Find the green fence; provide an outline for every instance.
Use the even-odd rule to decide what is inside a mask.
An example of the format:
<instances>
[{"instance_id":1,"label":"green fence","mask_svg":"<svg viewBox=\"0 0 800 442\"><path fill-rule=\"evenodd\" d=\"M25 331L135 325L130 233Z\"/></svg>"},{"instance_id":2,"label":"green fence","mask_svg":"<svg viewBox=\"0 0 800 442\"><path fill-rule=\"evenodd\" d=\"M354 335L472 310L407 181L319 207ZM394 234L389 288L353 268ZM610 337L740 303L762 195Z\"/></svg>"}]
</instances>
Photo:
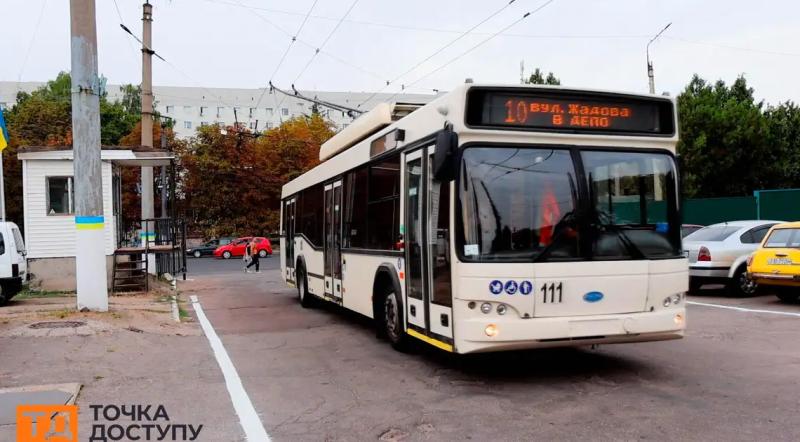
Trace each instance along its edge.
<instances>
[{"instance_id":1,"label":"green fence","mask_svg":"<svg viewBox=\"0 0 800 442\"><path fill-rule=\"evenodd\" d=\"M800 220L800 189L783 189L779 190L764 190L754 192L756 200L759 217L758 219L774 220L795 221Z\"/></svg>"},{"instance_id":2,"label":"green fence","mask_svg":"<svg viewBox=\"0 0 800 442\"><path fill-rule=\"evenodd\" d=\"M684 201L683 210L684 223L706 225L727 221L760 219L771 220L794 221L800 220L800 189L755 190L754 196L718 198L688 199Z\"/></svg>"}]
</instances>

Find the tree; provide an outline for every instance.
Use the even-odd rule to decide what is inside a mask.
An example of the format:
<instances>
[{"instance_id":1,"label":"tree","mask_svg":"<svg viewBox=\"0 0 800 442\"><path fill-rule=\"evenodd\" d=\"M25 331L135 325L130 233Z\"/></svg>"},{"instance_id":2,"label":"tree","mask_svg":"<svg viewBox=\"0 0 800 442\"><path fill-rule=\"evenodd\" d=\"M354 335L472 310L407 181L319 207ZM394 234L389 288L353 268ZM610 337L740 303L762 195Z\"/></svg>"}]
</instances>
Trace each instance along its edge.
<instances>
[{"instance_id":1,"label":"tree","mask_svg":"<svg viewBox=\"0 0 800 442\"><path fill-rule=\"evenodd\" d=\"M560 79L557 78L552 72L548 72L546 76L545 76L543 71L538 68L536 68L529 78L525 80L525 84L554 85L561 85Z\"/></svg>"},{"instance_id":2,"label":"tree","mask_svg":"<svg viewBox=\"0 0 800 442\"><path fill-rule=\"evenodd\" d=\"M769 145L770 126L762 110L764 103L755 101L752 88L748 87L744 77L740 77L729 87L721 80L712 85L696 75L678 98L680 137L678 152L684 163L683 175L686 195L690 197L710 197L750 195L753 190L785 186L784 173L785 147Z\"/></svg>"},{"instance_id":3,"label":"tree","mask_svg":"<svg viewBox=\"0 0 800 442\"><path fill-rule=\"evenodd\" d=\"M207 236L268 234L277 231L279 226L280 196L282 185L318 164L318 155L321 144L333 135L331 124L317 114L292 119L258 137L245 128L229 127L223 132L216 125L198 128L197 135L178 152L183 178L181 189L187 214L194 223L194 229Z\"/></svg>"},{"instance_id":4,"label":"tree","mask_svg":"<svg viewBox=\"0 0 800 442\"><path fill-rule=\"evenodd\" d=\"M10 136L9 147L3 151L6 194L7 217L22 227L22 185L21 162L17 160L18 149L23 146L72 145L71 96L71 78L68 72L60 72L55 79L31 93L21 92L17 94L17 104L4 112ZM123 99L118 102L109 102L106 95L100 96L101 145L118 145L123 137L133 131L140 118L141 109L138 86L127 85L122 87Z\"/></svg>"},{"instance_id":5,"label":"tree","mask_svg":"<svg viewBox=\"0 0 800 442\"><path fill-rule=\"evenodd\" d=\"M788 101L777 106L767 108L765 114L769 130L767 145L771 148L776 150L777 154L781 156L781 173L783 180L780 187L793 188L800 188L800 108L792 102Z\"/></svg>"}]
</instances>

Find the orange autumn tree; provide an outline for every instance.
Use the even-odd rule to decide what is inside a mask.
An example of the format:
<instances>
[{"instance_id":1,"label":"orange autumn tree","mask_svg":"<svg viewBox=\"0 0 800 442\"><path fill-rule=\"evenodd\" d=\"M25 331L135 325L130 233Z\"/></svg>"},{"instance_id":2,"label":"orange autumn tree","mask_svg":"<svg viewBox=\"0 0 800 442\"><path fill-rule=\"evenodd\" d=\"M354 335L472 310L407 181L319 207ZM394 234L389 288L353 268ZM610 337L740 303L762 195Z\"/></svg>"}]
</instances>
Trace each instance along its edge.
<instances>
[{"instance_id":1,"label":"orange autumn tree","mask_svg":"<svg viewBox=\"0 0 800 442\"><path fill-rule=\"evenodd\" d=\"M217 126L208 126L199 128L196 135L190 142L176 150L183 173L180 189L187 217L192 224L193 230L207 237L226 235L240 236L273 234L279 229L280 194L282 185L317 164L320 145L334 134L331 124L317 114L290 119L280 126L257 137L246 128L230 126L222 130Z\"/></svg>"},{"instance_id":2,"label":"orange autumn tree","mask_svg":"<svg viewBox=\"0 0 800 442\"><path fill-rule=\"evenodd\" d=\"M139 191L141 167L123 166L121 170L122 203L121 208L124 220L135 220L141 218L141 196ZM121 138L119 145L132 147L141 146L141 122L137 122L130 133ZM178 152L184 150L185 141L176 138L174 131L168 127L166 131L168 149ZM161 127L156 120L153 125L153 143L156 148L161 148ZM161 200L158 190L154 184L155 195L154 202L155 216L160 216L161 212L160 204ZM154 172L154 177L158 177L160 173L160 167L155 167ZM180 170L175 170L178 181L181 177Z\"/></svg>"}]
</instances>

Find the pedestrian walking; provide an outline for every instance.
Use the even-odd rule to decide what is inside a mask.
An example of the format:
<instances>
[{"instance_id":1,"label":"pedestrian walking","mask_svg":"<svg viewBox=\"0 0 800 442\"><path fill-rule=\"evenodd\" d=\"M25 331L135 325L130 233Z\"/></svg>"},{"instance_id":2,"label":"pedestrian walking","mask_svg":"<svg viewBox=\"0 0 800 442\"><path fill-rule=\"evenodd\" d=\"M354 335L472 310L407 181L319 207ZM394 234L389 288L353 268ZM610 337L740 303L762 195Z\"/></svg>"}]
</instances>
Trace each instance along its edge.
<instances>
[{"instance_id":1,"label":"pedestrian walking","mask_svg":"<svg viewBox=\"0 0 800 442\"><path fill-rule=\"evenodd\" d=\"M249 268L252 260L251 253L251 242L248 242L245 248L245 250L243 256L243 269L245 273L249 273Z\"/></svg>"},{"instance_id":2,"label":"pedestrian walking","mask_svg":"<svg viewBox=\"0 0 800 442\"><path fill-rule=\"evenodd\" d=\"M254 265L256 273L260 273L259 253L256 246L256 241L254 237L246 248L246 255L250 254L251 262L246 266L245 271L249 271L249 268Z\"/></svg>"}]
</instances>

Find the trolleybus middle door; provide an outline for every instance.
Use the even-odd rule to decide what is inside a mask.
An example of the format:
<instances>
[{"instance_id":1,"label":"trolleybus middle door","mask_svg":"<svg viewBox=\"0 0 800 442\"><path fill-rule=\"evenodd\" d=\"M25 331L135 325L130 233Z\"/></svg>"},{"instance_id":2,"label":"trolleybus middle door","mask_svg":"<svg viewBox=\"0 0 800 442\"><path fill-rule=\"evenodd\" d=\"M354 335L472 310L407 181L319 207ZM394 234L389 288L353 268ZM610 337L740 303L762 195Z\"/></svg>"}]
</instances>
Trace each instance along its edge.
<instances>
[{"instance_id":1,"label":"trolleybus middle door","mask_svg":"<svg viewBox=\"0 0 800 442\"><path fill-rule=\"evenodd\" d=\"M324 203L325 207L324 218L324 274L325 294L340 299L342 295L341 257L342 209L342 181L341 180L328 184L324 188Z\"/></svg>"}]
</instances>

